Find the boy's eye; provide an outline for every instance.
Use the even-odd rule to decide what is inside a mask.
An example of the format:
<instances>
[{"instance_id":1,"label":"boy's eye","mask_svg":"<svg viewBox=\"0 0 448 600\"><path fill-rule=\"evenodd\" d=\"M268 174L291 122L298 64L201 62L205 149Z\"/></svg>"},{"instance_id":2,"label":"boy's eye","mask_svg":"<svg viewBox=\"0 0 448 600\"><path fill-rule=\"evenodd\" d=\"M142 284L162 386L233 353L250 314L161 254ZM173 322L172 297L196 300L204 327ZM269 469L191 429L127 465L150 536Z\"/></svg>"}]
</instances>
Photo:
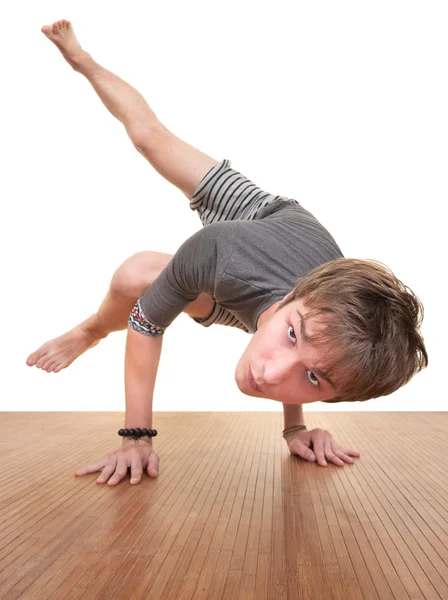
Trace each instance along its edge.
<instances>
[{"instance_id":1,"label":"boy's eye","mask_svg":"<svg viewBox=\"0 0 448 600\"><path fill-rule=\"evenodd\" d=\"M297 339L295 335L294 329L292 325L291 324L288 328L288 334L289 336L289 332L292 330L294 337L294 342Z\"/></svg>"},{"instance_id":2,"label":"boy's eye","mask_svg":"<svg viewBox=\"0 0 448 600\"><path fill-rule=\"evenodd\" d=\"M311 375L314 379L310 379L308 376L308 380L310 384L310 385L316 388L320 387L320 382L316 375L310 371L311 370L305 369L306 373ZM294 329L292 325L289 325L288 330L288 338L292 340L292 341L296 341L297 339L295 335ZM290 338L292 333L293 338L294 339Z\"/></svg>"}]
</instances>

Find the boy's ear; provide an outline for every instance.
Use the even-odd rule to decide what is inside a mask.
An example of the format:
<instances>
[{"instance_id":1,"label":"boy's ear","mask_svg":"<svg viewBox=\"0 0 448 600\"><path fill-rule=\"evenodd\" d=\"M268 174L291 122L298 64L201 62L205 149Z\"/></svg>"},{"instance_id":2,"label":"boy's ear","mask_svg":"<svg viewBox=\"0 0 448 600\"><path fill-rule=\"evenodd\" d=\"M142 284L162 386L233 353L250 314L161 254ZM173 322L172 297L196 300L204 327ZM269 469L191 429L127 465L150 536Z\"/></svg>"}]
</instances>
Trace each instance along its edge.
<instances>
[{"instance_id":1,"label":"boy's ear","mask_svg":"<svg viewBox=\"0 0 448 600\"><path fill-rule=\"evenodd\" d=\"M282 302L286 301L288 299L293 295L294 291L293 289L292 291L287 294L283 299Z\"/></svg>"}]
</instances>

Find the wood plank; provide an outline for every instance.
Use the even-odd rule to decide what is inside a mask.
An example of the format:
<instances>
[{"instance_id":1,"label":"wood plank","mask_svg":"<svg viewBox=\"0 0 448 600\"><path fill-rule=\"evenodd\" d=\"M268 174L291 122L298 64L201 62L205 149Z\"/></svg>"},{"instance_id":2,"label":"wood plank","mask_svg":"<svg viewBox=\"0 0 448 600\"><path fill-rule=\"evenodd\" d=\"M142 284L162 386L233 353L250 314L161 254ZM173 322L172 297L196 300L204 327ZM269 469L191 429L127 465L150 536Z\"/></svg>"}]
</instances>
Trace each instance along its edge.
<instances>
[{"instance_id":1,"label":"wood plank","mask_svg":"<svg viewBox=\"0 0 448 600\"><path fill-rule=\"evenodd\" d=\"M153 444L161 459L159 478L144 477L138 486L130 486L129 475L118 486L96 485L99 472L76 479L73 472L83 464L91 463L120 446L117 430L122 426L124 413L2 413L3 433L0 443L0 598L56 600L113 598L138 600L150 597L165 600L361 600L444 600L448 598L448 472L444 463L448 448L448 412L314 412L304 412L308 429L327 429L341 445L359 450L362 455L351 464L321 466L291 455L282 437L283 417L282 412L198 412L154 413L154 423L160 433ZM16 441L14 432L26 427L28 444Z\"/></svg>"}]
</instances>

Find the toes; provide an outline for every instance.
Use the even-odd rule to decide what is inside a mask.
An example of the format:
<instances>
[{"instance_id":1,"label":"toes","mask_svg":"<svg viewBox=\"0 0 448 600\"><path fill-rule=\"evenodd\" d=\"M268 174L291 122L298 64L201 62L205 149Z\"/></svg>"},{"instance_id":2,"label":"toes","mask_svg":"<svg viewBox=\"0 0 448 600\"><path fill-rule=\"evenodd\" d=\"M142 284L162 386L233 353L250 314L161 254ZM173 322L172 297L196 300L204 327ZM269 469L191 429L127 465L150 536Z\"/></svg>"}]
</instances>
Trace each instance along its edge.
<instances>
[{"instance_id":1,"label":"toes","mask_svg":"<svg viewBox=\"0 0 448 600\"><path fill-rule=\"evenodd\" d=\"M64 364L60 359L57 359L51 363L49 367L49 371L54 372L58 372L63 369L65 365Z\"/></svg>"},{"instance_id":2,"label":"toes","mask_svg":"<svg viewBox=\"0 0 448 600\"><path fill-rule=\"evenodd\" d=\"M47 372L50 372L50 367L54 362L54 360L49 360L43 365L42 370L43 370Z\"/></svg>"},{"instance_id":3,"label":"toes","mask_svg":"<svg viewBox=\"0 0 448 600\"><path fill-rule=\"evenodd\" d=\"M49 372L53 372L55 368L58 364L58 360L53 360L47 364L45 368L45 369L49 374Z\"/></svg>"},{"instance_id":4,"label":"toes","mask_svg":"<svg viewBox=\"0 0 448 600\"><path fill-rule=\"evenodd\" d=\"M26 363L27 365L31 366L35 365L40 368L44 361L48 360L48 353L51 347L49 343L46 343L28 356Z\"/></svg>"},{"instance_id":5,"label":"toes","mask_svg":"<svg viewBox=\"0 0 448 600\"><path fill-rule=\"evenodd\" d=\"M52 357L46 357L41 364L42 371L43 370L47 370L49 365L53 362L54 362L54 358Z\"/></svg>"},{"instance_id":6,"label":"toes","mask_svg":"<svg viewBox=\"0 0 448 600\"><path fill-rule=\"evenodd\" d=\"M51 27L52 26L46 25L41 28L41 30L42 32L47 35L51 31Z\"/></svg>"}]
</instances>

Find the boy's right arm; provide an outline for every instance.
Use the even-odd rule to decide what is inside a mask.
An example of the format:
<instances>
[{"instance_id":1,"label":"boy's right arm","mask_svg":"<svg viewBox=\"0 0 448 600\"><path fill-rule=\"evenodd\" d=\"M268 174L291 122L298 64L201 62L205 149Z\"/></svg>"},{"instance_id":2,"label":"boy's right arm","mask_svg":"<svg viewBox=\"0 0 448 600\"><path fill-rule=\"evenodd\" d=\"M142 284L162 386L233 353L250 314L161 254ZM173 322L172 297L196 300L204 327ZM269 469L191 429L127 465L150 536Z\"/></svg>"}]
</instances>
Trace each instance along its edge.
<instances>
[{"instance_id":1,"label":"boy's right arm","mask_svg":"<svg viewBox=\"0 0 448 600\"><path fill-rule=\"evenodd\" d=\"M126 406L125 428L147 428L152 429L152 403L156 378L161 352L163 335L154 336L147 336L135 330L128 324L125 360L125 384ZM76 477L90 473L101 471L96 483L118 484L126 476L129 468L131 471L131 483L139 483L145 469L150 477L158 476L159 469L159 458L152 448L152 438L145 437L140 439L138 444L130 438L123 438L122 447L108 454L98 461L80 468L75 473Z\"/></svg>"},{"instance_id":2,"label":"boy's right arm","mask_svg":"<svg viewBox=\"0 0 448 600\"><path fill-rule=\"evenodd\" d=\"M125 397L126 403L125 428L153 428L152 417L152 407L153 397L163 340L163 335L149 336L140 333L128 325L125 358ZM139 442L152 443L152 438L141 438ZM123 445L136 442L123 437Z\"/></svg>"}]
</instances>

